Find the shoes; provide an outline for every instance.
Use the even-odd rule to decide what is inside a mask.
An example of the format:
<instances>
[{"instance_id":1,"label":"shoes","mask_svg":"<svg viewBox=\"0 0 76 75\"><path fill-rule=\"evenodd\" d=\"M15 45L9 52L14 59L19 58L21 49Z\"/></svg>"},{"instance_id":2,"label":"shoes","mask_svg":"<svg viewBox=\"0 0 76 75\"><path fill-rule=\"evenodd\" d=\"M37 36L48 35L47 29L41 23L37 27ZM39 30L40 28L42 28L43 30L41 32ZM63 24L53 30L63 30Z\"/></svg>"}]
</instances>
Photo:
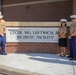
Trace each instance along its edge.
<instances>
[{"instance_id":1,"label":"shoes","mask_svg":"<svg viewBox=\"0 0 76 75\"><path fill-rule=\"evenodd\" d=\"M72 60L76 61L76 59L71 58L68 60Z\"/></svg>"},{"instance_id":2,"label":"shoes","mask_svg":"<svg viewBox=\"0 0 76 75\"><path fill-rule=\"evenodd\" d=\"M61 54L56 54L59 56L61 56Z\"/></svg>"},{"instance_id":3,"label":"shoes","mask_svg":"<svg viewBox=\"0 0 76 75\"><path fill-rule=\"evenodd\" d=\"M76 57L73 58L72 56L69 60L72 60L76 61Z\"/></svg>"},{"instance_id":4,"label":"shoes","mask_svg":"<svg viewBox=\"0 0 76 75\"><path fill-rule=\"evenodd\" d=\"M64 57L65 57L65 55L59 54L58 53L59 56Z\"/></svg>"},{"instance_id":5,"label":"shoes","mask_svg":"<svg viewBox=\"0 0 76 75\"><path fill-rule=\"evenodd\" d=\"M4 55L8 55L5 53L1 54Z\"/></svg>"},{"instance_id":6,"label":"shoes","mask_svg":"<svg viewBox=\"0 0 76 75\"><path fill-rule=\"evenodd\" d=\"M65 57L65 55L60 55L61 57Z\"/></svg>"},{"instance_id":7,"label":"shoes","mask_svg":"<svg viewBox=\"0 0 76 75\"><path fill-rule=\"evenodd\" d=\"M73 60L76 61L76 59Z\"/></svg>"},{"instance_id":8,"label":"shoes","mask_svg":"<svg viewBox=\"0 0 76 75\"><path fill-rule=\"evenodd\" d=\"M60 56L62 54L56 54Z\"/></svg>"},{"instance_id":9,"label":"shoes","mask_svg":"<svg viewBox=\"0 0 76 75\"><path fill-rule=\"evenodd\" d=\"M73 60L73 58L68 59L71 60Z\"/></svg>"},{"instance_id":10,"label":"shoes","mask_svg":"<svg viewBox=\"0 0 76 75\"><path fill-rule=\"evenodd\" d=\"M67 56L67 58L71 58L71 56Z\"/></svg>"}]
</instances>

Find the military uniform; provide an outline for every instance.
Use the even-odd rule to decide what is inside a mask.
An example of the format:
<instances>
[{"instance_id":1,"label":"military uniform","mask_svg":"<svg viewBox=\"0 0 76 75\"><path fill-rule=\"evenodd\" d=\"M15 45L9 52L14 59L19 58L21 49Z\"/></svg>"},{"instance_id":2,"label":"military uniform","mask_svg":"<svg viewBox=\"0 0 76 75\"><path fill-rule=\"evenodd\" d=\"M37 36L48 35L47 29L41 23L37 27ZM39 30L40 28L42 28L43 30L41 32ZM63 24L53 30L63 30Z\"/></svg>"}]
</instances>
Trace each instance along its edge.
<instances>
[{"instance_id":1,"label":"military uniform","mask_svg":"<svg viewBox=\"0 0 76 75\"><path fill-rule=\"evenodd\" d=\"M69 39L70 51L70 57L73 58L73 50L72 46L73 48L74 37L72 37ZM71 24L69 30L69 35L71 35L74 31L74 24Z\"/></svg>"},{"instance_id":2,"label":"military uniform","mask_svg":"<svg viewBox=\"0 0 76 75\"><path fill-rule=\"evenodd\" d=\"M70 40L70 56L71 58L76 60L76 22L73 22L70 26L69 30ZM76 16L74 15L72 15L71 18L74 19L75 19Z\"/></svg>"},{"instance_id":3,"label":"military uniform","mask_svg":"<svg viewBox=\"0 0 76 75\"><path fill-rule=\"evenodd\" d=\"M58 41L60 49L60 53L58 55L62 57L64 57L66 55L66 51L67 41L67 29L66 25L67 19L63 19L59 20L61 21L61 27L59 29L58 33L58 37L59 43Z\"/></svg>"},{"instance_id":4,"label":"military uniform","mask_svg":"<svg viewBox=\"0 0 76 75\"><path fill-rule=\"evenodd\" d=\"M5 23L3 19L0 23L0 43L2 51L2 54L6 54L5 49L5 26L6 28Z\"/></svg>"},{"instance_id":5,"label":"military uniform","mask_svg":"<svg viewBox=\"0 0 76 75\"><path fill-rule=\"evenodd\" d=\"M67 45L67 38L66 40L67 36L66 38L67 31L67 27L65 26L61 26L59 29L58 35L59 37L59 46L64 47L68 46ZM67 19L62 19L60 20L62 25L62 23L65 23L66 25Z\"/></svg>"},{"instance_id":6,"label":"military uniform","mask_svg":"<svg viewBox=\"0 0 76 75\"><path fill-rule=\"evenodd\" d=\"M61 26L59 29L59 30L58 34L60 38L59 39L59 46L66 47L67 45L67 35L66 37L67 31L67 27L65 26ZM64 34L64 35L63 36L63 34Z\"/></svg>"},{"instance_id":7,"label":"military uniform","mask_svg":"<svg viewBox=\"0 0 76 75\"><path fill-rule=\"evenodd\" d=\"M3 16L1 13L1 10L0 13L0 45L2 50L2 54L5 55L7 55L5 51L5 35L6 31L5 28L6 30L5 22L6 21L2 20Z\"/></svg>"}]
</instances>

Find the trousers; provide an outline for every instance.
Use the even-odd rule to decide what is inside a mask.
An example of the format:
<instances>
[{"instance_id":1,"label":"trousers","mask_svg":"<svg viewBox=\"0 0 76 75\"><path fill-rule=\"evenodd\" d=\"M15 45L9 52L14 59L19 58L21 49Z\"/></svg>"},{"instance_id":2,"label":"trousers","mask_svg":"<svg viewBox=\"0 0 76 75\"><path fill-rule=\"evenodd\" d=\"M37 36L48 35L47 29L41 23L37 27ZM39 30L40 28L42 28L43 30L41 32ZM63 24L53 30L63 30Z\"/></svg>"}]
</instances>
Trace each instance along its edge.
<instances>
[{"instance_id":1,"label":"trousers","mask_svg":"<svg viewBox=\"0 0 76 75\"><path fill-rule=\"evenodd\" d=\"M76 47L75 36L72 36L70 40L70 55L73 59L74 58L76 57Z\"/></svg>"},{"instance_id":2,"label":"trousers","mask_svg":"<svg viewBox=\"0 0 76 75\"><path fill-rule=\"evenodd\" d=\"M5 38L6 40L5 36L0 36L0 42L2 53L3 54L5 54Z\"/></svg>"}]
</instances>

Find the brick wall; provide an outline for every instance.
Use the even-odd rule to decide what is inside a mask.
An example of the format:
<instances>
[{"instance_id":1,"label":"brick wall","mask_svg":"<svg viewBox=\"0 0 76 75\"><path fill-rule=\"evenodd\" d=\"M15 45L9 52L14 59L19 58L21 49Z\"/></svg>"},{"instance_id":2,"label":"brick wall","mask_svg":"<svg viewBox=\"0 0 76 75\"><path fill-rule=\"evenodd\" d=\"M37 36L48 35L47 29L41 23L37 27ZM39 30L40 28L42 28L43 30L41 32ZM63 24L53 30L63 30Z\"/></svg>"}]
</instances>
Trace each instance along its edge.
<instances>
[{"instance_id":1,"label":"brick wall","mask_svg":"<svg viewBox=\"0 0 76 75\"><path fill-rule=\"evenodd\" d=\"M60 53L60 49L58 43L47 43L49 42L45 43L41 43L43 42L37 43L26 42L24 43L6 43L6 52L9 53L51 53L55 54ZM69 43L67 43L67 48L66 52L68 55L69 51ZM67 42L69 42L68 39Z\"/></svg>"},{"instance_id":2,"label":"brick wall","mask_svg":"<svg viewBox=\"0 0 76 75\"><path fill-rule=\"evenodd\" d=\"M38 43L37 41L36 43L33 42L32 44L31 42L24 42L24 43L20 43L19 42L18 43L16 42L16 43L15 42L9 43L9 42L6 42L6 51L7 53L19 53L20 52L20 53L27 53L28 51L29 53L32 52L32 53L59 53L60 52L59 46L58 46L58 43L49 43L48 42L46 43L44 42L44 43L41 42ZM27 26L27 27L36 27L37 28L37 27L53 28L53 27L59 27L60 24L60 22L57 22L55 23L55 22L42 22L42 23L41 22L31 22L31 23L30 22L27 22L27 23L26 22L16 22L16 23L15 22L6 22L6 26L12 27L13 24L13 27L19 27L20 26L22 27L24 25L26 27ZM67 51L66 51L67 54L69 53L69 43L67 44ZM70 23L67 23L69 27ZM36 26L36 24L38 25ZM68 40L67 41L69 42ZM24 24L22 25L22 24ZM54 25L52 26L52 25Z\"/></svg>"},{"instance_id":3,"label":"brick wall","mask_svg":"<svg viewBox=\"0 0 76 75\"><path fill-rule=\"evenodd\" d=\"M73 0L73 14L75 14L76 16L76 0Z\"/></svg>"},{"instance_id":4,"label":"brick wall","mask_svg":"<svg viewBox=\"0 0 76 75\"><path fill-rule=\"evenodd\" d=\"M56 44L54 43L6 43L6 52L9 53L49 53L56 54L60 53L60 49L57 42ZM67 46L66 54L70 53L69 52L69 47ZM1 48L0 51L1 53Z\"/></svg>"},{"instance_id":5,"label":"brick wall","mask_svg":"<svg viewBox=\"0 0 76 75\"><path fill-rule=\"evenodd\" d=\"M17 53L21 52L26 53L24 52L28 53L26 52L33 53L59 53L60 52L58 44L48 43L7 43L6 45L6 49L7 53L13 53L13 52Z\"/></svg>"},{"instance_id":6,"label":"brick wall","mask_svg":"<svg viewBox=\"0 0 76 75\"><path fill-rule=\"evenodd\" d=\"M61 20L59 19L64 18L68 19L69 22L70 20L69 16L72 14L72 1L70 0L68 1L63 1L53 2L45 3L31 4L25 5L13 6L5 7L3 6L3 10L4 18L6 21L20 21L24 22L22 21L27 22L29 21L38 22L36 21L41 22L50 22L54 21L52 22L56 21L54 22ZM22 0L15 1L17 0L11 0L13 1L9 0L3 0L3 5L12 3L22 2L20 1ZM23 3L25 0L22 1Z\"/></svg>"},{"instance_id":7,"label":"brick wall","mask_svg":"<svg viewBox=\"0 0 76 75\"><path fill-rule=\"evenodd\" d=\"M3 4L5 5L18 3L28 2L39 1L44 1L42 0L3 0Z\"/></svg>"}]
</instances>

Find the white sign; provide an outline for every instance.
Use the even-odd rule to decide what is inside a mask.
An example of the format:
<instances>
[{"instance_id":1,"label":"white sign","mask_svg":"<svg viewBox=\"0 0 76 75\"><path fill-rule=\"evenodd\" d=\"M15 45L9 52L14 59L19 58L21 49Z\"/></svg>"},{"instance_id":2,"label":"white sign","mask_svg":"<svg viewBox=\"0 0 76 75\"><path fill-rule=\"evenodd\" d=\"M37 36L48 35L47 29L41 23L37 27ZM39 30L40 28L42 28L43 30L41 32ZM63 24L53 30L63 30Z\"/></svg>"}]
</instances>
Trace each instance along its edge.
<instances>
[{"instance_id":1,"label":"white sign","mask_svg":"<svg viewBox=\"0 0 76 75\"><path fill-rule=\"evenodd\" d=\"M60 28L25 28L27 27L24 28L20 27L22 28L16 27L18 28L14 27L7 27L6 30L7 30L6 37L6 42L48 42L57 43L58 41L58 29Z\"/></svg>"}]
</instances>

